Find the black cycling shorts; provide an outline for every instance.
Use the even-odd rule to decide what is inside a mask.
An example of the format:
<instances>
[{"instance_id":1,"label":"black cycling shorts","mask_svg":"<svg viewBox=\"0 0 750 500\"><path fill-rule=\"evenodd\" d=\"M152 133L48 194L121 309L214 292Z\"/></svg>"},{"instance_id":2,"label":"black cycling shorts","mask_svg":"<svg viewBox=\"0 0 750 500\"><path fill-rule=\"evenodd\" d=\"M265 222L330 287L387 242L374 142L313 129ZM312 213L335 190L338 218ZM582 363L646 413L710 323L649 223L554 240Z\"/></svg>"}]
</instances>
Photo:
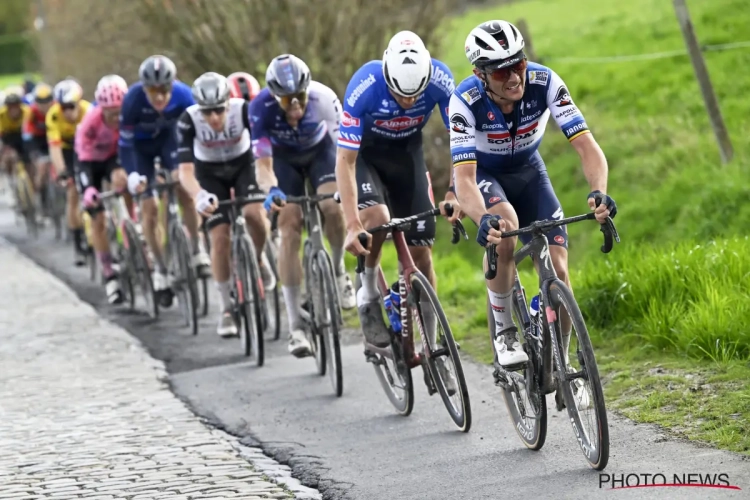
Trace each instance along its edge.
<instances>
[{"instance_id":1,"label":"black cycling shorts","mask_svg":"<svg viewBox=\"0 0 750 500\"><path fill-rule=\"evenodd\" d=\"M356 164L356 178L358 189L358 208L362 210L368 207L383 204L388 206L392 218L406 217L430 210L434 208L434 201L430 177L423 156L421 132L405 140L376 140L372 142L363 142L360 148ZM408 246L431 246L434 242L436 220L434 216L414 222L404 234Z\"/></svg>"},{"instance_id":2,"label":"black cycling shorts","mask_svg":"<svg viewBox=\"0 0 750 500\"><path fill-rule=\"evenodd\" d=\"M79 190L82 195L88 187L95 187L100 193L103 189L103 181L111 182L111 175L112 171L120 167L117 153L108 159L100 162L88 162L78 161L77 168L77 177Z\"/></svg>"},{"instance_id":3,"label":"black cycling shorts","mask_svg":"<svg viewBox=\"0 0 750 500\"><path fill-rule=\"evenodd\" d=\"M73 148L70 149L62 148L62 152L66 170L65 170L69 177L75 179L75 172L76 160L77 156Z\"/></svg>"},{"instance_id":4,"label":"black cycling shorts","mask_svg":"<svg viewBox=\"0 0 750 500\"><path fill-rule=\"evenodd\" d=\"M249 151L236 158L225 162L203 162L198 160L194 161L196 176L201 188L214 195L221 201L231 199L230 189L234 189L235 198L243 197L254 194L259 194L263 192L258 186L255 177L255 171L252 152ZM230 223L231 211L230 206L222 206L205 221L206 227L209 231L218 225Z\"/></svg>"},{"instance_id":5,"label":"black cycling shorts","mask_svg":"<svg viewBox=\"0 0 750 500\"><path fill-rule=\"evenodd\" d=\"M22 134L21 132L13 132L9 133L3 134L2 139L3 144L15 150L19 157L26 165L30 162L29 157L27 149L25 146Z\"/></svg>"},{"instance_id":6,"label":"black cycling shorts","mask_svg":"<svg viewBox=\"0 0 750 500\"><path fill-rule=\"evenodd\" d=\"M28 151L30 157L35 160L40 156L49 156L49 144L47 140L46 136L33 136L30 140L25 142L25 147Z\"/></svg>"},{"instance_id":7,"label":"black cycling shorts","mask_svg":"<svg viewBox=\"0 0 750 500\"><path fill-rule=\"evenodd\" d=\"M509 202L517 214L519 227L524 227L538 220L562 219L564 217L562 208L555 193L540 155L536 153L522 169L510 172L495 172L484 169L478 164L476 176L478 187L484 199L486 208L493 206L501 202ZM555 245L567 248L568 238L565 226L560 226L547 233L547 238L550 245ZM519 237L524 244L530 241L532 236L527 233Z\"/></svg>"},{"instance_id":8,"label":"black cycling shorts","mask_svg":"<svg viewBox=\"0 0 750 500\"><path fill-rule=\"evenodd\" d=\"M308 178L315 192L323 184L335 181L336 146L327 134L324 139L308 151L296 151L286 148L273 148L273 164L274 172L278 180L278 186L287 196L305 196L305 180Z\"/></svg>"}]
</instances>

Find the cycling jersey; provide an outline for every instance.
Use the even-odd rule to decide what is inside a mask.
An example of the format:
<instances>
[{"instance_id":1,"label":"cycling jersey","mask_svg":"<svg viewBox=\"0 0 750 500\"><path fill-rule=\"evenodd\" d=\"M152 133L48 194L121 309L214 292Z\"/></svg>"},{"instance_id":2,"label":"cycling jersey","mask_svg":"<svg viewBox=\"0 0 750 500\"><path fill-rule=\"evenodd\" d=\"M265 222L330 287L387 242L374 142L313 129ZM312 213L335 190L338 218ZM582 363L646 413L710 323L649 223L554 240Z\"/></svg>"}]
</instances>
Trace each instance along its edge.
<instances>
[{"instance_id":1,"label":"cycling jersey","mask_svg":"<svg viewBox=\"0 0 750 500\"><path fill-rule=\"evenodd\" d=\"M25 104L20 104L20 112L17 118L11 118L7 104L0 107L0 134L4 135L11 134L16 134L21 135L24 121L29 117L30 113L29 107Z\"/></svg>"},{"instance_id":2,"label":"cycling jersey","mask_svg":"<svg viewBox=\"0 0 750 500\"><path fill-rule=\"evenodd\" d=\"M29 108L30 111L24 122L23 128L23 132L28 138L37 137L46 137L46 114L40 110L37 104L32 104Z\"/></svg>"},{"instance_id":3,"label":"cycling jersey","mask_svg":"<svg viewBox=\"0 0 750 500\"><path fill-rule=\"evenodd\" d=\"M526 84L523 97L515 106L512 116L507 120L499 108L487 95L479 78L473 75L461 82L450 99L450 141L454 167L473 162L486 171L515 171L534 161L545 130L546 124L551 114L569 141L590 132L583 116L571 98L566 86L560 77L548 67L529 62L526 74Z\"/></svg>"},{"instance_id":4,"label":"cycling jersey","mask_svg":"<svg viewBox=\"0 0 750 500\"><path fill-rule=\"evenodd\" d=\"M414 106L407 110L402 109L389 91L383 75L382 61L370 61L360 68L349 82L344 99L342 121L337 146L358 151L363 140L369 137L385 139L402 139L414 135L422 129L429 119L436 105L440 106L440 112L447 129L449 127L448 114L449 100L455 88L453 77L447 66L438 60L432 59L433 68L430 82L427 88L418 98Z\"/></svg>"},{"instance_id":5,"label":"cycling jersey","mask_svg":"<svg viewBox=\"0 0 750 500\"><path fill-rule=\"evenodd\" d=\"M243 98L230 98L227 107L224 129L218 132L213 129L202 114L198 105L191 106L184 111L177 124L178 144L178 163L191 163L196 159L203 162L218 163L229 161L239 157L250 150L251 144L249 129L248 104Z\"/></svg>"},{"instance_id":6,"label":"cycling jersey","mask_svg":"<svg viewBox=\"0 0 750 500\"><path fill-rule=\"evenodd\" d=\"M75 150L79 161L84 162L103 162L113 157L117 154L119 133L117 128L112 128L106 125L103 118L102 108L98 107L92 107L85 116L76 131L75 138Z\"/></svg>"},{"instance_id":7,"label":"cycling jersey","mask_svg":"<svg viewBox=\"0 0 750 500\"><path fill-rule=\"evenodd\" d=\"M77 118L74 122L70 122L65 118L64 113L59 103L56 103L51 107L46 116L47 140L51 146L61 146L63 150L73 149L76 129L81 122L92 104L85 100L79 102L79 110Z\"/></svg>"},{"instance_id":8,"label":"cycling jersey","mask_svg":"<svg viewBox=\"0 0 750 500\"><path fill-rule=\"evenodd\" d=\"M253 153L256 158L271 157L273 148L280 148L292 151L307 151L320 143L328 134L334 141L338 136L339 121L341 109L339 100L334 91L328 87L316 81L311 81L308 88L308 100L303 117L295 128L289 125L279 104L267 88L263 89L250 103L249 111L252 130Z\"/></svg>"}]
</instances>

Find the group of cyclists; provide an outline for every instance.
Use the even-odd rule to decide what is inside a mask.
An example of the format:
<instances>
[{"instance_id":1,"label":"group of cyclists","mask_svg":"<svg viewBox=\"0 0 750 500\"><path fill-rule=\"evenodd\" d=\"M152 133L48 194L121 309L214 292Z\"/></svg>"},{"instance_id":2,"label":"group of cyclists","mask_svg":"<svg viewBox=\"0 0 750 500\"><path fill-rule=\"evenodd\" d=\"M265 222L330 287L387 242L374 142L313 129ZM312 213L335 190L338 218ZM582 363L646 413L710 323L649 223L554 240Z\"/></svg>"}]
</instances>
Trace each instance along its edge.
<instances>
[{"instance_id":1,"label":"group of cyclists","mask_svg":"<svg viewBox=\"0 0 750 500\"><path fill-rule=\"evenodd\" d=\"M436 107L449 134L453 170L445 199L437 204L450 221L466 216L478 225L477 241L481 246L496 245L498 273L486 286L496 327L494 346L499 364L513 367L528 361L510 312L516 238L502 238L502 233L541 219L563 219L563 213L538 150L550 114L579 154L590 189L587 201L600 223L616 214L616 203L607 193L607 161L562 80L552 69L526 60L523 36L511 23L496 20L479 24L466 38L465 51L474 73L456 86L450 68L432 57L419 36L407 30L392 36L381 59L367 62L353 74L342 100L327 86L313 79L308 64L290 53L273 58L266 71L264 89L252 75L238 71L226 77L209 71L188 85L178 80L174 62L162 55L149 56L139 67L139 81L129 87L119 75L103 76L94 91L95 104L84 100L80 84L69 78L53 87L40 83L33 89L33 103L26 105L20 89L6 91L0 118L3 145L32 163L41 155L48 156L58 177L70 178L68 222L79 257L83 251L79 198L94 220L93 246L105 277L107 298L113 305L124 300L104 231L102 207L95 201L105 179L128 198L139 193L142 230L154 258L153 287L162 297L171 294L167 268L158 238L157 203L145 190L154 180L156 158L180 185L177 192L183 220L191 239L194 266L200 276L213 276L222 304L216 333L227 337L239 334L231 306L229 211L218 203L234 195L266 194L265 204L247 204L242 211L257 253L264 287L270 291L277 281L262 251L270 234L270 214L275 211L280 232L279 277L289 322L289 353L302 358L311 352L301 315L303 273L299 255L303 224L301 207L283 202L287 196L304 196L307 181L319 195L338 191L341 201L325 200L321 206L342 308L357 308L367 343L385 347L391 339L383 318L377 271L385 234L369 235L365 246L357 238L369 228L435 207L430 175L424 160L422 131ZM413 225L404 235L415 264L437 290L432 258L436 222L433 217ZM566 231L562 227L548 234L551 258L558 276L568 284ZM344 251L366 256L359 290L355 291L344 264ZM210 257L199 232L205 223L210 239ZM427 333L435 338L435 318L424 317ZM567 347L571 329L569 319L562 332ZM8 125L20 116L22 127ZM444 204L454 205L450 217Z\"/></svg>"}]
</instances>

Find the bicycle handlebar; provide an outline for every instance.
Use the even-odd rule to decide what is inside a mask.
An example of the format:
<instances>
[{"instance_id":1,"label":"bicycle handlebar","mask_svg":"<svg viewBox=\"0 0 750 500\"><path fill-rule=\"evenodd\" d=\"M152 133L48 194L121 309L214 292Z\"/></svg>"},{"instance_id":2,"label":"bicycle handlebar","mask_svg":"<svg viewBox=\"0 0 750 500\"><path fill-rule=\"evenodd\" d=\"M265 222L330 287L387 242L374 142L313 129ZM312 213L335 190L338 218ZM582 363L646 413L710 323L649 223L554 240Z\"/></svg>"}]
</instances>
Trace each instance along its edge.
<instances>
[{"instance_id":1,"label":"bicycle handlebar","mask_svg":"<svg viewBox=\"0 0 750 500\"><path fill-rule=\"evenodd\" d=\"M278 206L282 206L283 201L289 203L302 204L308 201L312 203L318 203L325 200L337 198L338 192L334 193L326 194L318 194L307 196L288 196L284 201L278 196L273 196L273 202ZM340 203L340 199L336 199L336 203Z\"/></svg>"},{"instance_id":2,"label":"bicycle handlebar","mask_svg":"<svg viewBox=\"0 0 750 500\"><path fill-rule=\"evenodd\" d=\"M548 220L536 221L526 227L511 231L503 232L501 238L513 237L523 234L544 234L557 227L585 220L595 220L595 214L592 212L587 214L571 217L559 220ZM612 219L608 216L604 223L600 225L600 230L603 234L604 238L604 243L600 248L603 253L609 253L612 249L615 242L619 243L620 239ZM497 257L495 244L490 244L486 249L488 269L485 273L485 277L488 281L495 278L497 271ZM494 229L499 230L499 224L497 220L492 220L490 223Z\"/></svg>"},{"instance_id":3,"label":"bicycle handlebar","mask_svg":"<svg viewBox=\"0 0 750 500\"><path fill-rule=\"evenodd\" d=\"M259 203L264 202L266 198L265 194L261 195L257 194L244 197L237 198L224 200L218 202L218 206L227 206L232 205L241 206L246 204Z\"/></svg>"}]
</instances>

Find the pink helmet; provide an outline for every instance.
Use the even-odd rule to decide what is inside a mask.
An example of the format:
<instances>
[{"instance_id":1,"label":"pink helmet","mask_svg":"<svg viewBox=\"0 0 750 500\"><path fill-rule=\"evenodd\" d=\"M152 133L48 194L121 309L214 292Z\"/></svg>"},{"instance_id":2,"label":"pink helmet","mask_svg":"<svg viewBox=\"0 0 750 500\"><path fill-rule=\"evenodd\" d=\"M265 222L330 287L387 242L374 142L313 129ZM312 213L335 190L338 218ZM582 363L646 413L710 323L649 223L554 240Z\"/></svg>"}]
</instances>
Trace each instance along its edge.
<instances>
[{"instance_id":1,"label":"pink helmet","mask_svg":"<svg viewBox=\"0 0 750 500\"><path fill-rule=\"evenodd\" d=\"M121 77L117 75L109 75L102 78L97 85L95 93L95 99L101 108L116 108L121 106L125 95L128 90L128 86L125 80Z\"/></svg>"}]
</instances>

